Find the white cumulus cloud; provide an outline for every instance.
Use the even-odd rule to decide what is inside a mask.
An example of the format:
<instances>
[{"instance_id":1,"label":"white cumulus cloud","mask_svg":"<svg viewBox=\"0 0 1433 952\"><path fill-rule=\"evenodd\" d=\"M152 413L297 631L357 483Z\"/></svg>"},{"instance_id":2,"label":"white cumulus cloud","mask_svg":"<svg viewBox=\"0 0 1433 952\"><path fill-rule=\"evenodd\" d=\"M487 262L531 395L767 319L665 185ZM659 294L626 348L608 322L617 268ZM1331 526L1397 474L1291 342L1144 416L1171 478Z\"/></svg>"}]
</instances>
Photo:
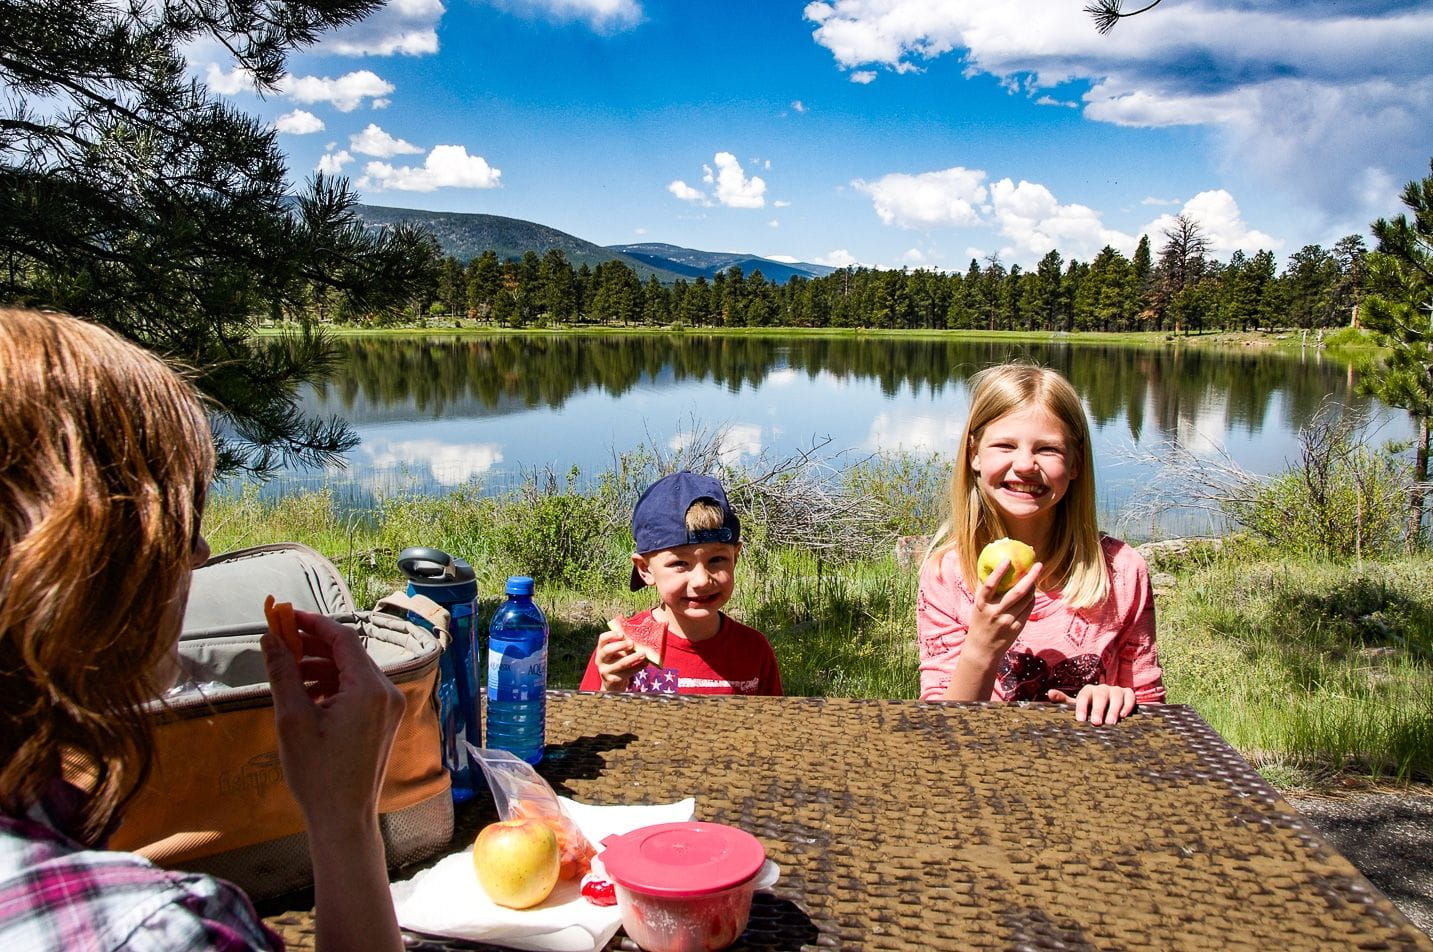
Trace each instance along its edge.
<instances>
[{"instance_id":1,"label":"white cumulus cloud","mask_svg":"<svg viewBox=\"0 0 1433 952\"><path fill-rule=\"evenodd\" d=\"M1400 182L1427 162L1427 130L1433 127L1433 81L1427 53L1433 46L1433 5L1369 0L1355 4L1312 3L1307 0L1185 0L1120 24L1109 36L1099 36L1080 4L1064 0L1024 0L1020 3L959 3L952 0L814 0L803 8L815 39L855 81L870 82L877 68L910 73L938 56L959 56L970 74L986 73L1033 98L1065 84L1083 84L1083 115L1090 120L1135 126L1206 125L1216 130L1223 158L1312 200L1329 215L1362 208L1370 175L1389 174Z\"/></svg>"},{"instance_id":2,"label":"white cumulus cloud","mask_svg":"<svg viewBox=\"0 0 1433 952\"><path fill-rule=\"evenodd\" d=\"M437 53L439 46L436 28L445 11L442 0L390 0L385 6L358 22L341 27L322 42L320 49L323 53L351 56L373 55L386 56L400 54L416 56Z\"/></svg>"},{"instance_id":3,"label":"white cumulus cloud","mask_svg":"<svg viewBox=\"0 0 1433 952\"><path fill-rule=\"evenodd\" d=\"M205 86L214 93L228 96L257 91L253 75L237 66L226 72L217 64L212 62L207 65L205 77Z\"/></svg>"},{"instance_id":4,"label":"white cumulus cloud","mask_svg":"<svg viewBox=\"0 0 1433 952\"><path fill-rule=\"evenodd\" d=\"M711 169L703 180L714 185L716 200L724 205L736 208L759 208L765 205L766 182L760 176L746 176L739 161L732 153L723 151L715 154L714 159L716 170L713 183Z\"/></svg>"},{"instance_id":5,"label":"white cumulus cloud","mask_svg":"<svg viewBox=\"0 0 1433 952\"><path fill-rule=\"evenodd\" d=\"M299 77L288 75L279 81L279 91L291 100L302 103L327 102L340 112L351 112L360 106L365 99L376 99L387 96L395 91L395 87L371 71L361 70L345 74L337 78L309 76Z\"/></svg>"},{"instance_id":6,"label":"white cumulus cloud","mask_svg":"<svg viewBox=\"0 0 1433 952\"><path fill-rule=\"evenodd\" d=\"M287 134L300 135L316 133L325 130L325 123L312 113L300 109L296 109L279 117L275 122L275 128L278 132Z\"/></svg>"},{"instance_id":7,"label":"white cumulus cloud","mask_svg":"<svg viewBox=\"0 0 1433 952\"><path fill-rule=\"evenodd\" d=\"M392 136L377 125L371 123L360 132L350 136L350 148L356 153L382 158L387 158L400 154L422 154L422 148Z\"/></svg>"},{"instance_id":8,"label":"white cumulus cloud","mask_svg":"<svg viewBox=\"0 0 1433 952\"><path fill-rule=\"evenodd\" d=\"M396 166L383 162L369 162L364 169L364 176L356 183L360 189L427 192L442 188L494 188L500 185L501 170L491 167L482 156L470 156L463 145L438 145L431 150L422 166Z\"/></svg>"},{"instance_id":9,"label":"white cumulus cloud","mask_svg":"<svg viewBox=\"0 0 1433 952\"><path fill-rule=\"evenodd\" d=\"M948 169L915 174L891 173L871 182L856 180L851 185L872 197L874 211L884 224L908 229L987 228L1007 241L999 253L1024 264L1035 261L1053 249L1067 256L1088 261L1107 245L1132 255L1142 234L1148 234L1156 246L1175 215L1165 214L1133 234L1106 225L1100 211L1080 203L1062 203L1046 185L1005 177L987 184L987 171L956 166ZM1277 250L1283 245L1279 239L1249 226L1243 219L1237 202L1226 189L1204 191L1182 204L1181 212L1197 221L1209 240L1211 252L1222 255L1241 247L1247 252L1263 249ZM915 261L908 252L905 261Z\"/></svg>"},{"instance_id":10,"label":"white cumulus cloud","mask_svg":"<svg viewBox=\"0 0 1433 952\"><path fill-rule=\"evenodd\" d=\"M978 206L986 201L988 192L983 183L986 176L984 171L955 166L944 170L917 174L891 173L873 182L858 179L852 182L854 188L871 196L877 214L885 224L914 229L979 224Z\"/></svg>"},{"instance_id":11,"label":"white cumulus cloud","mask_svg":"<svg viewBox=\"0 0 1433 952\"><path fill-rule=\"evenodd\" d=\"M688 184L682 180L675 180L668 184L667 190L679 199L696 204L711 205L716 203L735 208L760 208L765 206L766 181L757 175L747 176L738 159L730 152L723 151L714 154L714 167L704 164L702 181L711 189L710 194Z\"/></svg>"},{"instance_id":12,"label":"white cumulus cloud","mask_svg":"<svg viewBox=\"0 0 1433 952\"><path fill-rule=\"evenodd\" d=\"M347 150L341 150L335 153L331 151L325 153L319 160L316 171L331 175L341 174L344 167L353 161L353 157Z\"/></svg>"},{"instance_id":13,"label":"white cumulus cloud","mask_svg":"<svg viewBox=\"0 0 1433 952\"><path fill-rule=\"evenodd\" d=\"M845 248L834 250L828 255L814 259L813 263L836 268L843 268L857 265L859 261Z\"/></svg>"},{"instance_id":14,"label":"white cumulus cloud","mask_svg":"<svg viewBox=\"0 0 1433 952\"><path fill-rule=\"evenodd\" d=\"M694 204L711 205L710 200L704 192L689 185L681 180L675 180L667 185L667 190L677 198Z\"/></svg>"},{"instance_id":15,"label":"white cumulus cloud","mask_svg":"<svg viewBox=\"0 0 1433 952\"><path fill-rule=\"evenodd\" d=\"M1133 253L1139 237L1105 227L1098 212L1081 204L1060 204L1047 186L1022 180L1018 184L1005 177L991 185L990 190L992 215L1000 233L1009 239L1020 257L1040 257L1051 250L1088 261L1108 244L1127 254Z\"/></svg>"},{"instance_id":16,"label":"white cumulus cloud","mask_svg":"<svg viewBox=\"0 0 1433 952\"><path fill-rule=\"evenodd\" d=\"M1241 211L1233 196L1225 190L1217 189L1199 193L1184 203L1180 213L1197 223L1208 242L1210 253L1217 257L1226 257L1236 250L1243 250L1249 255L1261 250L1277 251L1283 247L1283 241L1251 227L1243 220ZM1143 231L1149 235L1153 247L1158 249L1164 241L1164 232L1175 224L1175 215L1165 214L1151 222Z\"/></svg>"}]
</instances>

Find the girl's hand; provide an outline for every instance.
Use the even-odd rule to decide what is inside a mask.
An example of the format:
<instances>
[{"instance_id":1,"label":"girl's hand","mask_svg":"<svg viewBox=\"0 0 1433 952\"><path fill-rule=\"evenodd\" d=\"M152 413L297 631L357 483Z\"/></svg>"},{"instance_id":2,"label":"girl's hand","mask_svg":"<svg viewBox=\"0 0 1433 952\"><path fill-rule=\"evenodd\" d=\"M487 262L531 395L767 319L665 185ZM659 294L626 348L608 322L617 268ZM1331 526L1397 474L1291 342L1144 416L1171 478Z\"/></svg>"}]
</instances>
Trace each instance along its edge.
<instances>
[{"instance_id":1,"label":"girl's hand","mask_svg":"<svg viewBox=\"0 0 1433 952\"><path fill-rule=\"evenodd\" d=\"M1003 577L1010 565L1010 559L1005 559L989 574L988 581L977 584L974 594L974 605L965 650L974 649L997 662L1012 645L1028 621L1034 603L1038 580L1044 565L1038 562L1014 585L1004 593L996 593L990 583Z\"/></svg>"},{"instance_id":2,"label":"girl's hand","mask_svg":"<svg viewBox=\"0 0 1433 952\"><path fill-rule=\"evenodd\" d=\"M1065 693L1057 689L1047 691L1048 700L1057 703L1073 704L1077 721L1089 720L1093 725L1114 724L1131 713L1136 705L1135 693L1132 688L1099 684L1087 684L1080 689L1076 698L1072 699Z\"/></svg>"},{"instance_id":3,"label":"girl's hand","mask_svg":"<svg viewBox=\"0 0 1433 952\"><path fill-rule=\"evenodd\" d=\"M596 666L601 678L601 691L611 693L618 693L626 691L631 678L646 662L646 657L635 649L633 642L620 632L609 629L603 632L599 637L595 653Z\"/></svg>"},{"instance_id":4,"label":"girl's hand","mask_svg":"<svg viewBox=\"0 0 1433 952\"><path fill-rule=\"evenodd\" d=\"M1037 562L1015 585L1002 594L994 593L992 585L984 582L977 584L973 596L973 608L967 634L945 695L946 700L965 701L990 701L1001 659L1017 638L1027 622L1035 599L1036 587L1044 564ZM1001 578L1010 564L1007 558L988 577L993 580Z\"/></svg>"},{"instance_id":5,"label":"girl's hand","mask_svg":"<svg viewBox=\"0 0 1433 952\"><path fill-rule=\"evenodd\" d=\"M300 665L276 635L266 633L261 640L274 700L279 752L285 778L312 829L330 823L351 823L376 815L379 793L394 736L404 708L404 697L367 654L356 631L320 614L295 612L306 655Z\"/></svg>"}]
</instances>

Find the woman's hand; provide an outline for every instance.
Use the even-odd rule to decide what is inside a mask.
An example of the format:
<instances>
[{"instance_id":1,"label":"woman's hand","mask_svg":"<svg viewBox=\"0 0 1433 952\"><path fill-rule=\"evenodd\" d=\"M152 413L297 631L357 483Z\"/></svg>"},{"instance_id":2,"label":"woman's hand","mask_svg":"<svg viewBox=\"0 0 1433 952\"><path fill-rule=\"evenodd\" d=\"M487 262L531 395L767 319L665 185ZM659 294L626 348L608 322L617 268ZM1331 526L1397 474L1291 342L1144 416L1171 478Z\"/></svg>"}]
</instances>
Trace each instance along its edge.
<instances>
[{"instance_id":1,"label":"woman's hand","mask_svg":"<svg viewBox=\"0 0 1433 952\"><path fill-rule=\"evenodd\" d=\"M356 949L396 952L403 946L388 885L384 848L377 816L380 791L395 733L404 709L404 697L368 655L355 631L317 613L295 612L305 654L298 663L280 639L270 632L261 638L273 693L280 760L285 780L304 814L313 866L318 950L322 952Z\"/></svg>"},{"instance_id":2,"label":"woman's hand","mask_svg":"<svg viewBox=\"0 0 1433 952\"><path fill-rule=\"evenodd\" d=\"M989 581L978 583L973 594L973 606L968 631L945 696L947 700L990 701L1001 658L1013 644L1028 621L1032 609L1043 564L1038 562L1006 592L997 594ZM987 577L990 581L1001 578L1011 563L1006 559Z\"/></svg>"},{"instance_id":3,"label":"woman's hand","mask_svg":"<svg viewBox=\"0 0 1433 952\"><path fill-rule=\"evenodd\" d=\"M295 612L304 646L305 659L298 665L277 638L266 633L263 640L265 662L273 690L280 757L286 780L312 828L328 818L355 817L375 810L392 743L404 706L403 696L368 655L355 631L318 613Z\"/></svg>"},{"instance_id":4,"label":"woman's hand","mask_svg":"<svg viewBox=\"0 0 1433 952\"><path fill-rule=\"evenodd\" d=\"M1131 713L1136 705L1135 693L1132 688L1099 684L1086 684L1080 690L1076 698L1072 699L1063 691L1052 689L1047 692L1048 700L1057 703L1073 704L1076 718L1080 721L1088 720L1093 725L1114 724Z\"/></svg>"},{"instance_id":5,"label":"woman's hand","mask_svg":"<svg viewBox=\"0 0 1433 952\"><path fill-rule=\"evenodd\" d=\"M626 691L631 678L646 662L646 657L635 649L633 642L620 632L609 629L600 634L595 652L596 666L601 679L601 691L611 693L618 693Z\"/></svg>"}]
</instances>

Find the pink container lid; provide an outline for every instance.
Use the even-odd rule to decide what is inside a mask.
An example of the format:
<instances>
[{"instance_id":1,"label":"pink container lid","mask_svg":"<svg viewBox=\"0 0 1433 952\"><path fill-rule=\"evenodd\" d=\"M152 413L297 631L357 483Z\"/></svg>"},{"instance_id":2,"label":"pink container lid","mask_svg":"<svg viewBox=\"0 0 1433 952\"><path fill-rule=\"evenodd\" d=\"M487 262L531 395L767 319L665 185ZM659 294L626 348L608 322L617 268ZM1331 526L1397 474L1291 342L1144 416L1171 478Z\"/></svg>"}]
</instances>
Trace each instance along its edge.
<instances>
[{"instance_id":1,"label":"pink container lid","mask_svg":"<svg viewBox=\"0 0 1433 952\"><path fill-rule=\"evenodd\" d=\"M633 891L662 897L683 898L707 895L740 885L755 876L765 860L765 849L754 836L737 828L720 824L693 821L653 825L606 838L600 858L611 880Z\"/></svg>"}]
</instances>

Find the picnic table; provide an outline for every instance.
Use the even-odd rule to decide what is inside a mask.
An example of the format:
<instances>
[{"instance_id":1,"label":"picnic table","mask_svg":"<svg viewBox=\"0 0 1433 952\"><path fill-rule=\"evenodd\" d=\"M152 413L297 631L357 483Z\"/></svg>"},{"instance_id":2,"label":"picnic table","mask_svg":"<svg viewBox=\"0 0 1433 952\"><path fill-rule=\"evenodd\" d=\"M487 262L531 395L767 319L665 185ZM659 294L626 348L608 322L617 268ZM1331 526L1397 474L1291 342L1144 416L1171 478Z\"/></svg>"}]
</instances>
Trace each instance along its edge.
<instances>
[{"instance_id":1,"label":"picnic table","mask_svg":"<svg viewBox=\"0 0 1433 952\"><path fill-rule=\"evenodd\" d=\"M736 825L758 836L783 873L770 895L758 894L739 948L758 949L1311 949L1433 950L1433 944L1190 708L1150 705L1116 726L1083 725L1060 706L805 698L702 698L549 692L548 753L539 769L560 794L591 803L668 802L695 795L698 819ZM312 948L312 912L302 899L262 910L294 948ZM459 807L453 849L464 847L494 815L487 797ZM417 949L481 948L412 937ZM613 948L635 949L620 933Z\"/></svg>"}]
</instances>

